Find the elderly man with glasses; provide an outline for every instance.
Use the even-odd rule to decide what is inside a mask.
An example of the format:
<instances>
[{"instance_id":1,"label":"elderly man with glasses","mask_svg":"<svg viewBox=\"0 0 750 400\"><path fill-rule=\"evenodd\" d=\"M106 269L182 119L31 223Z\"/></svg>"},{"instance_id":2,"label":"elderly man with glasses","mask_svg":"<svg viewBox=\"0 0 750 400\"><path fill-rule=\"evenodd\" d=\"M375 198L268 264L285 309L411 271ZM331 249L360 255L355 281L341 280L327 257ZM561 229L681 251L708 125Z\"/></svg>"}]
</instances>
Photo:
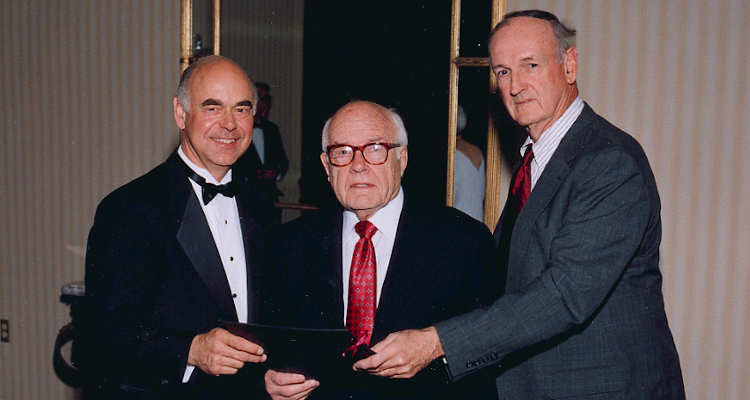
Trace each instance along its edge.
<instances>
[{"instance_id":1,"label":"elderly man with glasses","mask_svg":"<svg viewBox=\"0 0 750 400\"><path fill-rule=\"evenodd\" d=\"M355 101L344 106L327 121L323 130L321 161L340 204L301 218L282 227L274 256L277 265L267 271L262 319L267 323L304 328L348 328L362 343L375 344L391 333L404 329L423 329L441 320L490 303L498 296L500 288L491 286L496 281L494 241L483 224L454 209L421 200L401 188L401 179L408 162L408 137L401 117L393 111L371 102ZM409 380L391 380L353 371L317 381L298 374L269 371L266 375L266 388L273 398L377 399L388 398L409 399L470 398L462 386L446 386L445 370L439 362ZM494 390L491 379L480 390Z\"/></svg>"}]
</instances>

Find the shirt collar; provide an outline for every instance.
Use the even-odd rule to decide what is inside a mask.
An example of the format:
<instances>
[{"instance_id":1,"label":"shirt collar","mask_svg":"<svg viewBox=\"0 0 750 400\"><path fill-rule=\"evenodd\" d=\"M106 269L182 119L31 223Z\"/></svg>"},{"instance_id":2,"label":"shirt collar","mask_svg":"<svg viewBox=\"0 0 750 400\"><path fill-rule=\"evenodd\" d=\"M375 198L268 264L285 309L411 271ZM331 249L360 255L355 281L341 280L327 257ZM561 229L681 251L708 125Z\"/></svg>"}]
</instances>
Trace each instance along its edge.
<instances>
[{"instance_id":1,"label":"shirt collar","mask_svg":"<svg viewBox=\"0 0 750 400\"><path fill-rule=\"evenodd\" d=\"M522 158L526 145L533 143L534 161L543 169L549 161L561 141L570 128L580 115L583 109L584 103L579 95L576 98L561 116L546 130L541 135L538 141L534 143L528 136L520 150Z\"/></svg>"},{"instance_id":2,"label":"shirt collar","mask_svg":"<svg viewBox=\"0 0 750 400\"><path fill-rule=\"evenodd\" d=\"M400 187L397 196L368 219L378 229L378 233L394 238L396 233L401 212L403 208L404 197L402 188ZM353 227L360 221L355 213L345 209L343 219L343 230L344 238L348 237L353 233L358 237Z\"/></svg>"},{"instance_id":3,"label":"shirt collar","mask_svg":"<svg viewBox=\"0 0 750 400\"><path fill-rule=\"evenodd\" d=\"M182 144L178 148L178 154L183 161L197 174L207 180L206 182L218 185L221 184L226 184L232 180L232 172L231 168L223 178L221 182L219 182L205 169L198 166L188 159L185 153Z\"/></svg>"}]
</instances>

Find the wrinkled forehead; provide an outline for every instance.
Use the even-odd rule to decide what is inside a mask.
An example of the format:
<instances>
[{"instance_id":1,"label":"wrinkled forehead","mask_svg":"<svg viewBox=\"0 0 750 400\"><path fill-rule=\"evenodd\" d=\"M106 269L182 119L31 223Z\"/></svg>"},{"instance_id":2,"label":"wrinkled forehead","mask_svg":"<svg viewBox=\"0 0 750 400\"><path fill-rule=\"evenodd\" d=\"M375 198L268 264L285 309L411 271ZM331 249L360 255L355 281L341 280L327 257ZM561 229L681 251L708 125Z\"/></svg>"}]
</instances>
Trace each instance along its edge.
<instances>
[{"instance_id":1,"label":"wrinkled forehead","mask_svg":"<svg viewBox=\"0 0 750 400\"><path fill-rule=\"evenodd\" d=\"M222 94L229 92L245 97L249 96L251 101L254 93L254 89L250 80L244 72L237 66L229 62L221 61L202 66L194 72L194 76L190 83L192 93L201 96L210 96Z\"/></svg>"},{"instance_id":2,"label":"wrinkled forehead","mask_svg":"<svg viewBox=\"0 0 750 400\"><path fill-rule=\"evenodd\" d=\"M557 47L557 40L552 27L549 21L528 17L516 17L511 19L508 23L497 31L493 36L490 43L490 50L492 57L496 57L507 51L512 53L525 51L530 52L537 50L550 50L554 51Z\"/></svg>"},{"instance_id":3,"label":"wrinkled forehead","mask_svg":"<svg viewBox=\"0 0 750 400\"><path fill-rule=\"evenodd\" d=\"M336 113L331 121L329 132L329 140L332 144L341 143L358 145L376 141L381 141L392 142L396 141L396 128L386 109L373 104L363 103L356 103L344 107Z\"/></svg>"}]
</instances>

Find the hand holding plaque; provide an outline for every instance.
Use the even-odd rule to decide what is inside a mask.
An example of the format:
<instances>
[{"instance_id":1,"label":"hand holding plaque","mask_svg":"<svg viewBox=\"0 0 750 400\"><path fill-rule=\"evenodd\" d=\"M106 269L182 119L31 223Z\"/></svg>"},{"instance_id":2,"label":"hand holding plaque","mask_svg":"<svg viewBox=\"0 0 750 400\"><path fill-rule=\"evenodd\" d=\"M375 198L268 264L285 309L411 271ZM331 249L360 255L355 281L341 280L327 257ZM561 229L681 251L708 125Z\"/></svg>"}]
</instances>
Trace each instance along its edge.
<instances>
[{"instance_id":1,"label":"hand holding plaque","mask_svg":"<svg viewBox=\"0 0 750 400\"><path fill-rule=\"evenodd\" d=\"M285 372L299 373L309 378L320 380L331 374L338 374L351 371L353 363L374 354L368 347L359 341L347 329L314 329L282 327L221 321L224 326L229 332L249 340L261 346L268 358L264 364L268 369Z\"/></svg>"}]
</instances>

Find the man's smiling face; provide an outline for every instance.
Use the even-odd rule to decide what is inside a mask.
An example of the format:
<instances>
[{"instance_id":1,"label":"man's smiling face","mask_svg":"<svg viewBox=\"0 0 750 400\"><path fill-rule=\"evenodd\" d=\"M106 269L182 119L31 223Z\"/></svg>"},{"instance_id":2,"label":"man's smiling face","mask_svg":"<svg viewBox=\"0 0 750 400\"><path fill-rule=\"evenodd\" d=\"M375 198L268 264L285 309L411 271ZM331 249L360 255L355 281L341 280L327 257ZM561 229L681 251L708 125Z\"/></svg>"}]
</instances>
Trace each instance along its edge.
<instances>
[{"instance_id":1,"label":"man's smiling face","mask_svg":"<svg viewBox=\"0 0 750 400\"><path fill-rule=\"evenodd\" d=\"M197 165L207 169L219 182L237 160L248 148L251 142L253 125L253 89L252 84L244 72L234 64L225 60L204 64L194 71L189 83L189 110L184 109L175 97L174 104L175 117L178 127L182 130L181 144L187 157Z\"/></svg>"}]
</instances>

